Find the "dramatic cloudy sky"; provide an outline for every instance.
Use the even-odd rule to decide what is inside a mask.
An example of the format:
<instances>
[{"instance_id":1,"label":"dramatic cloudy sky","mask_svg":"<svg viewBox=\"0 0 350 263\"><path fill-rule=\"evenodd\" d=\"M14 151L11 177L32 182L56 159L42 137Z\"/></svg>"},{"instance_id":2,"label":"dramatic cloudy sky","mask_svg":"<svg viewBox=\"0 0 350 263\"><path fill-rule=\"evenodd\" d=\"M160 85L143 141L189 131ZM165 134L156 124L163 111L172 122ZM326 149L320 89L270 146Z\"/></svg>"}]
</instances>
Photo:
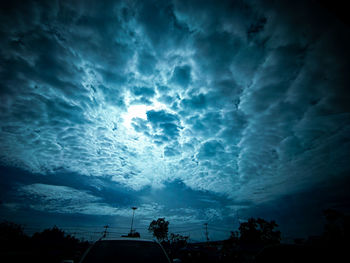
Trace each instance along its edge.
<instances>
[{"instance_id":1,"label":"dramatic cloudy sky","mask_svg":"<svg viewBox=\"0 0 350 263\"><path fill-rule=\"evenodd\" d=\"M253 215L277 220L285 236L311 234L321 230L322 222L322 209L330 207L344 209L349 206L349 195L346 190L349 186L350 127L349 80L349 26L333 11L316 1L135 1L1 1L0 17L0 175L1 219L12 220L33 228L54 225L77 228L100 227L109 223L116 233L126 232L130 222L131 206L137 206L135 222L137 230L146 235L146 227L153 218L164 217L170 221L172 231L191 235L196 240L203 238L203 223L208 222L211 238L224 238L243 220Z\"/></svg>"}]
</instances>

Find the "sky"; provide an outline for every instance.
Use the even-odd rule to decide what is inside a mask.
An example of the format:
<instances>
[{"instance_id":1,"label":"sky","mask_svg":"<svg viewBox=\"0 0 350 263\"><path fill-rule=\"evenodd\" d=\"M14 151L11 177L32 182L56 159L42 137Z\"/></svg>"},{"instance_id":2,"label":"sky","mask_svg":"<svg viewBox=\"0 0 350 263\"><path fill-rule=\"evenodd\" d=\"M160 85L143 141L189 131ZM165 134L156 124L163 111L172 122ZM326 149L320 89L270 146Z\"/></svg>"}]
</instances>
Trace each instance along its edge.
<instances>
[{"instance_id":1,"label":"sky","mask_svg":"<svg viewBox=\"0 0 350 263\"><path fill-rule=\"evenodd\" d=\"M91 236L109 225L115 236L129 231L133 205L137 207L134 228L148 238L147 226L154 218L165 217L170 223L170 232L190 235L193 240L204 240L204 223L208 223L209 239L223 239L243 221L250 217L260 217L278 222L284 239L321 233L324 221L322 210L328 208L349 212L350 130L350 62L349 57L350 37L349 24L320 1L233 1L131 0L119 1L1 1L0 15L0 219L21 223L31 232L55 225Z\"/></svg>"}]
</instances>

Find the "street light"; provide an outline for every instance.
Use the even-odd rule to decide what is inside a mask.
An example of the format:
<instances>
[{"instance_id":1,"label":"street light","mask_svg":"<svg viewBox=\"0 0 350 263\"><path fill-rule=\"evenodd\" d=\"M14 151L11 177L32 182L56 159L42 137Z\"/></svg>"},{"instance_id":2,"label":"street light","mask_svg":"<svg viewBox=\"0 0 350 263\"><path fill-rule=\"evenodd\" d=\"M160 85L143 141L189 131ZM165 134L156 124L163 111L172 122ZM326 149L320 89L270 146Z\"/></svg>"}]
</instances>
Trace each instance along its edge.
<instances>
[{"instance_id":1,"label":"street light","mask_svg":"<svg viewBox=\"0 0 350 263\"><path fill-rule=\"evenodd\" d=\"M207 244L209 242L208 231L208 223L204 223L205 227L206 232L205 230L206 239Z\"/></svg>"},{"instance_id":2,"label":"street light","mask_svg":"<svg viewBox=\"0 0 350 263\"><path fill-rule=\"evenodd\" d=\"M130 234L134 233L133 232L133 224L135 211L137 208L138 207L134 207L130 208L134 211L133 212L131 224L131 227Z\"/></svg>"}]
</instances>

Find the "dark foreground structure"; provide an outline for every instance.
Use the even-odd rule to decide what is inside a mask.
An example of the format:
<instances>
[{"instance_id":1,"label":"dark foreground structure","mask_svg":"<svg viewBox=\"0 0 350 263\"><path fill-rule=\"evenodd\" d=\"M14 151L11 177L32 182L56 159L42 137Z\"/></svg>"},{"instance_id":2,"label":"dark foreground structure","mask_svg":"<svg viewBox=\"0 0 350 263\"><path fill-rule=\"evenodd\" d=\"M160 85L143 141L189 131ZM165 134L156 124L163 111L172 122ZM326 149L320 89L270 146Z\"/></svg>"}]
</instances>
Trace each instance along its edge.
<instances>
[{"instance_id":1,"label":"dark foreground structure","mask_svg":"<svg viewBox=\"0 0 350 263\"><path fill-rule=\"evenodd\" d=\"M238 231L232 232L229 239L221 241L194 243L187 243L187 237L172 234L170 239L164 238L159 246L158 242L142 240L138 237L130 237L119 240L108 241L103 235L99 241L93 243L85 242L65 233L57 227L45 230L30 237L26 235L20 225L8 222L0 223L0 254L1 262L34 262L38 263L45 262L60 263L64 260L71 260L66 262L98 263L121 262L153 262L166 263L170 262L197 263L258 263L267 262L271 263L284 262L350 262L349 251L349 241L350 217L334 210L326 210L324 214L327 221L323 235L310 237L306 240L300 239L295 240L295 244L280 244L280 232L276 230L277 224L273 221L269 222L260 218L256 219L251 218L241 224Z\"/></svg>"}]
</instances>

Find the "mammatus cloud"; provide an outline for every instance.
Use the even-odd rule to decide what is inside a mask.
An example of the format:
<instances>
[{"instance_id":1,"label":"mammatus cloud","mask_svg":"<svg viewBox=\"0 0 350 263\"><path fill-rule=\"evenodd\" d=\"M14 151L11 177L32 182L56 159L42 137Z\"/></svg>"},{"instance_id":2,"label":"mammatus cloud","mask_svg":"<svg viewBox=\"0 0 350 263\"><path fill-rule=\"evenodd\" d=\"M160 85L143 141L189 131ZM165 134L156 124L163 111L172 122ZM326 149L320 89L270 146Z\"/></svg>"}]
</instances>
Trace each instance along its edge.
<instances>
[{"instance_id":1,"label":"mammatus cloud","mask_svg":"<svg viewBox=\"0 0 350 263\"><path fill-rule=\"evenodd\" d=\"M225 195L235 200L245 200L259 203L342 175L350 170L345 158L349 155L349 137L348 74L349 64L348 57L349 31L334 19L326 23L304 1L290 7L288 3L273 5L242 1L223 1L219 4L209 1L189 1L95 2L91 3L63 1L35 5L29 2L1 8L1 51L0 72L1 80L0 107L0 159L3 165L15 166L40 174L68 171L90 176L106 177L127 187L138 190L148 186L159 188L169 181L180 180L193 189L213 192ZM113 214L119 211L86 193L60 187L60 191L77 198L58 200L60 208L66 202L70 211ZM22 191L41 196L48 186L37 185L24 187ZM81 199L87 199L92 203L81 211L74 206ZM55 201L45 194L42 198L55 210Z\"/></svg>"}]
</instances>

